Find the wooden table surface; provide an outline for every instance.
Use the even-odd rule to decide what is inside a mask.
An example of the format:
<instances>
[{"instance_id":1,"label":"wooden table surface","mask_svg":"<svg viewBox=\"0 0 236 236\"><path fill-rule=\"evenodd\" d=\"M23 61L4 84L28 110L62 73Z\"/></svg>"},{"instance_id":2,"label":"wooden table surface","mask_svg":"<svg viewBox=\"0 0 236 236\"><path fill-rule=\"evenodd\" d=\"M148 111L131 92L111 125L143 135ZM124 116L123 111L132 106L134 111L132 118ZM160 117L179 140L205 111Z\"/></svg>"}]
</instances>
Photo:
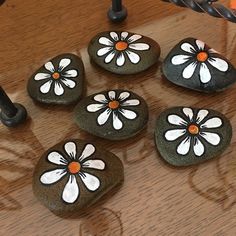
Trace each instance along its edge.
<instances>
[{"instance_id":1,"label":"wooden table surface","mask_svg":"<svg viewBox=\"0 0 236 236\"><path fill-rule=\"evenodd\" d=\"M191 36L204 40L215 49L221 52L236 66L236 25L231 23L156 0L130 0L124 2L129 11L129 17L125 22L117 25L111 24L105 15L111 0L43 0L8 0L0 8L0 83L13 100L25 105L30 116L25 124L13 129L0 126L0 235L15 236L41 235L120 236L196 235L235 236L236 232L236 140L234 133L230 147L218 158L198 166L183 168L175 168L168 165L161 159L155 148L153 136L155 120L164 109L174 106L190 106L212 108L222 112L231 120L234 132L236 128L236 85L218 94L204 94L188 90L174 85L162 78L159 67L155 66L144 73L133 76L120 76L109 73L91 64L87 52L88 41L98 32L109 30L126 30L136 32L151 37L159 43L162 49L160 61L165 57L171 48L183 38ZM147 128L136 137L126 141L114 142L100 139L79 130L73 121L73 106L68 107L37 105L29 97L26 90L27 82L33 72L49 59L64 52L80 54L85 65L87 85L87 95L106 89L115 89L119 88L132 90L145 98L149 106L150 118ZM117 155L123 162L125 169L125 182L119 190L111 192L81 217L68 216L62 218L55 215L39 203L33 194L31 185L33 169L42 153L55 144L67 138L83 138L103 146Z\"/></svg>"}]
</instances>

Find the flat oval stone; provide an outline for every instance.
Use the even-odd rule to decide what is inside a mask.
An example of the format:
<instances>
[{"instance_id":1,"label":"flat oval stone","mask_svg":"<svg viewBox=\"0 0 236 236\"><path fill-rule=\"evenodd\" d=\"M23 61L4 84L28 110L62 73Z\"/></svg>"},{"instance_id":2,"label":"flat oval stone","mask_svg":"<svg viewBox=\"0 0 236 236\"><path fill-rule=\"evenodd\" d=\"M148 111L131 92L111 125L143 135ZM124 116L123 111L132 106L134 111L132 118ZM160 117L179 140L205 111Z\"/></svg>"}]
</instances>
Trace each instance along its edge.
<instances>
[{"instance_id":1,"label":"flat oval stone","mask_svg":"<svg viewBox=\"0 0 236 236\"><path fill-rule=\"evenodd\" d=\"M81 98L83 92L84 80L84 68L82 60L78 56L71 54L62 54L52 59L37 70L31 77L28 82L28 87L27 85L28 92L32 99L39 102L50 104L61 104L66 105L78 102Z\"/></svg>"},{"instance_id":2,"label":"flat oval stone","mask_svg":"<svg viewBox=\"0 0 236 236\"><path fill-rule=\"evenodd\" d=\"M156 63L157 63L160 55L160 47L157 42L147 37L133 33L129 32L124 32L118 31L112 32L108 31L100 33L93 38L90 42L88 48L88 52L92 60L97 64L106 70L118 74L133 74L141 72L147 69Z\"/></svg>"},{"instance_id":3,"label":"flat oval stone","mask_svg":"<svg viewBox=\"0 0 236 236\"><path fill-rule=\"evenodd\" d=\"M236 70L230 62L226 58L203 42L197 39L192 38L188 38L183 40L174 47L170 52L165 59L163 63L162 70L165 77L171 82L180 86L199 91L206 92L211 92L224 90L236 81Z\"/></svg>"},{"instance_id":4,"label":"flat oval stone","mask_svg":"<svg viewBox=\"0 0 236 236\"><path fill-rule=\"evenodd\" d=\"M175 107L164 111L160 115L157 120L155 131L155 139L157 148L162 158L170 164L176 166L186 166L200 163L218 156L229 146L232 135L232 128L230 122L225 116L218 112L210 109L202 109L182 107Z\"/></svg>"},{"instance_id":5,"label":"flat oval stone","mask_svg":"<svg viewBox=\"0 0 236 236\"><path fill-rule=\"evenodd\" d=\"M105 194L113 188L123 182L124 176L124 172L122 163L117 156L88 142L80 140L66 140L54 146L44 153L37 164L34 171L33 178L33 190L35 195L41 203L55 213L72 212L80 212L96 202Z\"/></svg>"},{"instance_id":6,"label":"flat oval stone","mask_svg":"<svg viewBox=\"0 0 236 236\"><path fill-rule=\"evenodd\" d=\"M135 135L141 131L145 126L148 120L148 108L146 103L141 97L134 93L126 90L112 90L108 91L104 91L90 96L81 100L78 104L75 109L75 118L76 122L80 128L96 136L111 140L121 140L129 138Z\"/></svg>"}]
</instances>

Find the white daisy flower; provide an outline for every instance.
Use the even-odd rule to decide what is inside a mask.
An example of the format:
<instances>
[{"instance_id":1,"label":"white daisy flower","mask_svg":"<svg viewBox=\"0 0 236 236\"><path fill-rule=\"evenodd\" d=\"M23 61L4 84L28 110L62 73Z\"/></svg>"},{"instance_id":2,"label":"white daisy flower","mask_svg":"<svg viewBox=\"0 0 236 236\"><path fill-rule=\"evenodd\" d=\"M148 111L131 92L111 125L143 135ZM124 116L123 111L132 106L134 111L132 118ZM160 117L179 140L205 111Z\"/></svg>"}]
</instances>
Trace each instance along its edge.
<instances>
[{"instance_id":1,"label":"white daisy flower","mask_svg":"<svg viewBox=\"0 0 236 236\"><path fill-rule=\"evenodd\" d=\"M46 82L40 86L40 90L43 94L47 94L50 90L52 85L53 87L54 85L54 93L58 96L60 96L64 94L64 89L62 85L64 85L69 88L71 89L75 87L76 86L76 82L69 78L74 78L78 76L78 71L74 69L64 70L70 65L71 61L72 60L68 58L64 58L60 60L59 64L58 69L55 69L55 67L51 61L46 63L44 66L48 73L37 73L34 78L34 80L39 81L44 80L48 82Z\"/></svg>"},{"instance_id":2,"label":"white daisy flower","mask_svg":"<svg viewBox=\"0 0 236 236\"><path fill-rule=\"evenodd\" d=\"M135 34L133 35L128 37L128 32L121 32L121 33L120 37L116 32L110 32L110 38L104 37L100 37L98 41L99 41L100 44L105 46L97 51L97 52L98 57L105 56L105 62L106 64L110 63L116 56L116 65L120 67L124 65L127 57L130 61L131 63L135 64L139 63L141 59L140 56L134 51L145 51L150 49L149 45L145 43L137 42L135 42L139 40L143 37L140 35Z\"/></svg>"},{"instance_id":3,"label":"white daisy flower","mask_svg":"<svg viewBox=\"0 0 236 236\"><path fill-rule=\"evenodd\" d=\"M54 164L58 165L58 168L48 171L41 175L40 180L42 184L49 185L54 184L60 180L65 176L69 175L68 181L63 190L62 195L62 199L67 203L73 203L79 198L80 192L79 186L77 182L77 177L80 177L86 188L90 191L96 191L100 186L100 180L95 176L86 172L85 169L89 168L99 170L105 170L105 164L102 160L90 159L91 155L95 153L95 147L91 144L87 144L84 149L81 155L78 158L76 144L73 142L68 142L64 145L64 149L68 156L66 158L62 156L59 152L55 151L51 152L47 157L48 161Z\"/></svg>"},{"instance_id":4,"label":"white daisy flower","mask_svg":"<svg viewBox=\"0 0 236 236\"><path fill-rule=\"evenodd\" d=\"M184 119L178 115L174 114L168 115L167 119L169 124L176 125L175 129L168 130L164 135L167 141L176 141L179 137L181 141L177 147L177 153L181 155L185 155L189 153L191 147L193 144L193 151L196 156L201 156L205 153L205 149L204 142L216 146L220 144L221 138L219 134L209 131L213 128L217 128L221 127L223 123L221 118L217 117L212 117L207 120L208 110L199 110L195 119L194 114L192 108L183 108L182 111L185 118Z\"/></svg>"},{"instance_id":5,"label":"white daisy flower","mask_svg":"<svg viewBox=\"0 0 236 236\"><path fill-rule=\"evenodd\" d=\"M190 62L185 68L182 73L183 78L188 79L190 79L193 75L198 65L199 65L200 69L199 71L200 81L203 83L207 83L211 80L212 76L209 69L209 66L212 66L222 72L226 72L229 68L229 66L227 62L216 55L218 52L213 49L208 49L204 42L200 41L201 40L196 40L196 46L186 42L181 45L181 49L188 54L182 55L178 55L174 56L171 60L172 64L176 65L180 65L185 63Z\"/></svg>"},{"instance_id":6,"label":"white daisy flower","mask_svg":"<svg viewBox=\"0 0 236 236\"><path fill-rule=\"evenodd\" d=\"M136 112L126 109L126 107L133 106L138 106L141 102L137 99L131 99L127 100L130 96L130 92L121 92L119 96L117 96L115 91L109 91L108 94L108 98L103 94L99 94L94 97L94 101L100 102L95 104L91 104L87 106L87 111L90 112L94 112L103 111L99 115L97 119L98 124L101 126L105 124L108 120L109 117L112 116L113 127L115 130L119 130L123 128L123 124L119 117L120 116L122 116L130 120L134 120L137 116Z\"/></svg>"}]
</instances>

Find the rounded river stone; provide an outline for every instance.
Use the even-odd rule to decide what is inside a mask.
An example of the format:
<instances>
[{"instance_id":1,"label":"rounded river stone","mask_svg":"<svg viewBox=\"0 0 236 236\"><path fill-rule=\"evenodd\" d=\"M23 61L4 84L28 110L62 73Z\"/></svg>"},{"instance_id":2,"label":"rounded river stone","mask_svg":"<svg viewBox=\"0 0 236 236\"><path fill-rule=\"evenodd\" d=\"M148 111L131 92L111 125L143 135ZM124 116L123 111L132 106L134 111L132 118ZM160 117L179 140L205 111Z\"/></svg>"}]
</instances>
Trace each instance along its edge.
<instances>
[{"instance_id":1,"label":"rounded river stone","mask_svg":"<svg viewBox=\"0 0 236 236\"><path fill-rule=\"evenodd\" d=\"M83 93L84 79L84 68L82 60L78 56L71 54L62 54L52 59L37 70L31 77L28 82L28 92L31 98L39 102L50 104L62 104L66 105L76 103L80 100Z\"/></svg>"},{"instance_id":2,"label":"rounded river stone","mask_svg":"<svg viewBox=\"0 0 236 236\"><path fill-rule=\"evenodd\" d=\"M33 191L40 202L52 211L56 213L71 212L78 212L88 207L96 202L105 194L113 188L123 182L124 176L124 172L122 163L117 156L88 142L80 140L67 140L56 145L44 153L37 164L33 176Z\"/></svg>"},{"instance_id":3,"label":"rounded river stone","mask_svg":"<svg viewBox=\"0 0 236 236\"><path fill-rule=\"evenodd\" d=\"M76 122L80 128L92 134L106 139L113 140L121 140L129 138L137 134L144 128L147 123L148 119L148 108L146 102L141 97L134 93L126 90L109 90L94 94L84 99L79 102L75 109L75 118Z\"/></svg>"},{"instance_id":4,"label":"rounded river stone","mask_svg":"<svg viewBox=\"0 0 236 236\"><path fill-rule=\"evenodd\" d=\"M192 38L187 38L178 43L170 52L165 59L163 63L162 70L165 77L170 81L180 86L199 91L206 92L211 92L224 90L236 81L236 70L232 64L224 57L219 53L200 40Z\"/></svg>"},{"instance_id":5,"label":"rounded river stone","mask_svg":"<svg viewBox=\"0 0 236 236\"><path fill-rule=\"evenodd\" d=\"M133 33L129 32L123 32L119 31L113 32L108 31L100 33L93 38L89 43L88 52L92 60L97 64L106 70L118 74L133 74L141 72L147 69L156 63L157 63L160 55L160 47L157 42L147 37Z\"/></svg>"},{"instance_id":6,"label":"rounded river stone","mask_svg":"<svg viewBox=\"0 0 236 236\"><path fill-rule=\"evenodd\" d=\"M230 122L225 116L218 112L210 109L202 109L182 107L175 107L164 111L160 115L157 120L155 131L155 139L157 148L162 158L170 164L176 166L186 166L200 163L218 156L229 146L232 135L232 128Z\"/></svg>"}]
</instances>

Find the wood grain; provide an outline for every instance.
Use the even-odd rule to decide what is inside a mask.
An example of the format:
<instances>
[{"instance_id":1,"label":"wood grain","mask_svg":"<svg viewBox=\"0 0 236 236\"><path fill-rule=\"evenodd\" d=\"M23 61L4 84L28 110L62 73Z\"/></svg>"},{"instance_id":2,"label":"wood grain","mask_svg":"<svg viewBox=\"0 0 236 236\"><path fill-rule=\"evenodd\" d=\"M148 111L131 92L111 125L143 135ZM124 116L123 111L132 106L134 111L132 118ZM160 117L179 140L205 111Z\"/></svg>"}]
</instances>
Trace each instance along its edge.
<instances>
[{"instance_id":1,"label":"wood grain","mask_svg":"<svg viewBox=\"0 0 236 236\"><path fill-rule=\"evenodd\" d=\"M178 87L163 79L160 72L160 67L155 66L144 73L134 76L119 76L107 72L90 63L86 48L90 39L98 32L114 29L132 31L146 35L159 42L162 50L161 62L172 47L183 38L190 36L200 38L229 58L236 66L236 27L231 23L155 0L134 0L124 1L129 11L129 17L125 22L118 25L111 24L105 16L110 4L109 0L98 1L66 0L40 0L7 0L0 8L0 82L12 99L23 104L27 107L30 117L24 125L14 129L9 129L0 125L0 235L16 236L40 235L120 236L195 235L236 236L236 138L234 134L231 146L217 159L195 167L181 168L173 168L162 161L154 145L153 134L156 117L166 108L179 105L211 108L220 111L230 119L234 130L236 129L236 95L234 86L224 92L213 94L203 94ZM73 121L73 107L55 107L35 104L28 96L26 90L27 81L33 72L49 59L63 52L77 53L81 56L85 65L87 85L87 95L106 89L124 88L132 90L145 98L149 106L150 118L147 129L133 139L120 142L112 142L94 137L79 130ZM112 192L80 218L69 216L62 218L51 213L37 201L32 192L31 182L33 169L41 154L55 144L67 138L79 138L91 140L118 155L125 165L125 182L120 190Z\"/></svg>"}]
</instances>

